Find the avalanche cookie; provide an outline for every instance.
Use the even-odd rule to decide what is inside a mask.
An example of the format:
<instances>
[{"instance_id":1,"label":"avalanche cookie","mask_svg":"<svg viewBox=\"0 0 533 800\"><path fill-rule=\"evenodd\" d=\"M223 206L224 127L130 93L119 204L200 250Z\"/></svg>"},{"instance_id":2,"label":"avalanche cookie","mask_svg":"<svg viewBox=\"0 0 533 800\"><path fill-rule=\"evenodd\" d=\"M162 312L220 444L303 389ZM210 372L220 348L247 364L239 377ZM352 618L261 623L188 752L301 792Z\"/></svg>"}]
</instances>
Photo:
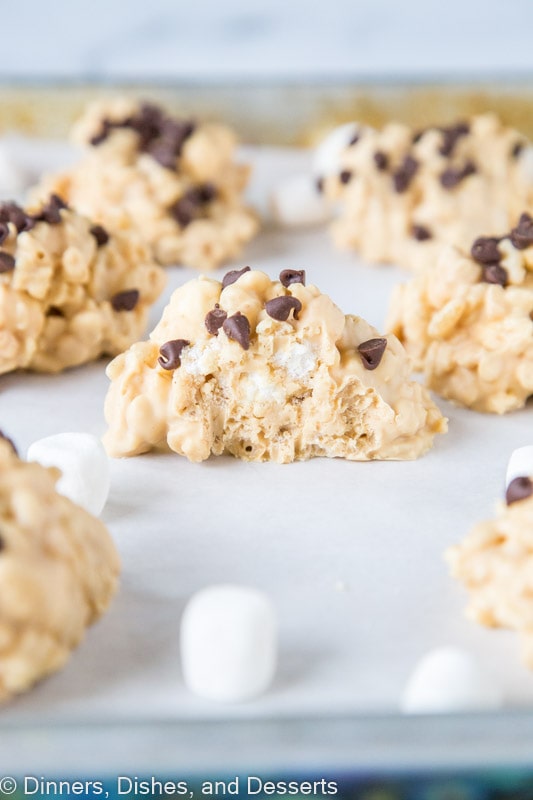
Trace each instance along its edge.
<instances>
[{"instance_id":1,"label":"avalanche cookie","mask_svg":"<svg viewBox=\"0 0 533 800\"><path fill-rule=\"evenodd\" d=\"M449 550L446 556L451 568L452 574L464 584L469 593L468 617L485 626L510 628L519 632L523 648L524 659L529 667L533 668L533 476L520 476L511 481L507 489L505 503L498 507L497 519L478 523L461 544Z\"/></svg>"},{"instance_id":2,"label":"avalanche cookie","mask_svg":"<svg viewBox=\"0 0 533 800\"><path fill-rule=\"evenodd\" d=\"M508 235L497 237L479 237L472 244L469 253L453 247L443 247L437 262L424 268L407 284L396 287L392 299L387 326L402 342L418 367L424 371L429 388L454 402L480 411L502 413L522 407L533 392L533 218L523 213L518 224Z\"/></svg>"},{"instance_id":3,"label":"avalanche cookie","mask_svg":"<svg viewBox=\"0 0 533 800\"><path fill-rule=\"evenodd\" d=\"M0 204L0 373L22 368L51 372L55 372L93 360L103 354L116 355L137 339L145 330L149 308L162 291L165 279L163 271L152 261L147 248L120 234L110 235L101 225L96 225L68 208L55 194L43 205L26 211L13 203Z\"/></svg>"},{"instance_id":4,"label":"avalanche cookie","mask_svg":"<svg viewBox=\"0 0 533 800\"><path fill-rule=\"evenodd\" d=\"M304 271L284 270L276 281L248 267L227 274L222 283L202 277L176 289L149 341L136 344L110 364L107 372L112 382L104 407L109 428L104 440L109 453L116 456L136 455L153 449L172 450L195 462L226 452L248 461L271 460L284 463L316 456L339 457L355 460L416 458L431 447L435 434L446 430L446 422L424 388L409 379L409 361L395 336L383 337L362 318L344 315L337 306L314 286L306 287Z\"/></svg>"},{"instance_id":5,"label":"avalanche cookie","mask_svg":"<svg viewBox=\"0 0 533 800\"><path fill-rule=\"evenodd\" d=\"M113 102L101 102L90 107L74 128L73 139L85 147L85 155L79 163L65 173L45 178L43 186L37 188L37 194L55 192L76 209L113 230L129 230L140 235L151 248L156 259L163 264L181 263L203 269L211 269L237 254L245 243L254 236L258 228L256 215L244 206L241 196L249 177L249 167L234 162L235 138L231 130L219 124L198 123L172 117L156 106L120 99Z\"/></svg>"},{"instance_id":6,"label":"avalanche cookie","mask_svg":"<svg viewBox=\"0 0 533 800\"><path fill-rule=\"evenodd\" d=\"M119 570L118 556L109 534L101 522L57 492L54 487L60 471L20 460L8 440L0 438L0 468L3 474L0 489L0 701L27 689L38 680L62 667L72 651L82 640L86 627L96 621L106 610L116 590Z\"/></svg>"},{"instance_id":7,"label":"avalanche cookie","mask_svg":"<svg viewBox=\"0 0 533 800\"><path fill-rule=\"evenodd\" d=\"M482 115L449 127L432 127L415 133L405 125L390 124L380 131L365 127L341 128L350 137L337 157L337 173L318 177L327 197L340 201L342 209L332 228L334 240L342 248L357 249L367 261L392 262L414 269L434 259L436 248L443 242L465 246L481 231L492 235L507 229L531 200L531 148L518 132L501 124L494 115ZM321 169L323 159L318 158L317 169Z\"/></svg>"}]
</instances>

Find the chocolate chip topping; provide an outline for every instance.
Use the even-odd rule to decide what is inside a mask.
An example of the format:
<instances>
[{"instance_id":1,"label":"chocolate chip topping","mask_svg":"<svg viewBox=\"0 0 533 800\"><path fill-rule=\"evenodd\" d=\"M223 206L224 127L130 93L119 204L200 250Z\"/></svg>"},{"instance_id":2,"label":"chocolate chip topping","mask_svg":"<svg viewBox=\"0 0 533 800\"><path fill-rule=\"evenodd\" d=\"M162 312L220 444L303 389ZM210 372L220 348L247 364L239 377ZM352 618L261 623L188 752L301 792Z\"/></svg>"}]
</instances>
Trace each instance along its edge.
<instances>
[{"instance_id":1,"label":"chocolate chip topping","mask_svg":"<svg viewBox=\"0 0 533 800\"><path fill-rule=\"evenodd\" d=\"M508 506L515 502L523 500L533 495L533 481L528 477L518 477L512 480L509 485L506 492L506 502Z\"/></svg>"},{"instance_id":2,"label":"chocolate chip topping","mask_svg":"<svg viewBox=\"0 0 533 800\"><path fill-rule=\"evenodd\" d=\"M474 242L471 249L471 254L474 260L481 264L490 264L499 263L501 256L498 247L500 239L496 237L479 237Z\"/></svg>"},{"instance_id":3,"label":"chocolate chip topping","mask_svg":"<svg viewBox=\"0 0 533 800\"><path fill-rule=\"evenodd\" d=\"M409 155L405 157L402 165L392 174L394 187L397 193L402 193L407 190L419 167L419 163L416 159Z\"/></svg>"},{"instance_id":4,"label":"chocolate chip topping","mask_svg":"<svg viewBox=\"0 0 533 800\"><path fill-rule=\"evenodd\" d=\"M384 353L387 346L387 338L373 338L362 343L357 347L360 354L363 365L367 370L373 370L377 368L381 362Z\"/></svg>"},{"instance_id":5,"label":"chocolate chip topping","mask_svg":"<svg viewBox=\"0 0 533 800\"><path fill-rule=\"evenodd\" d=\"M205 316L205 325L209 333L213 335L218 335L218 332L227 318L227 312L219 307L218 302L213 309Z\"/></svg>"},{"instance_id":6,"label":"chocolate chip topping","mask_svg":"<svg viewBox=\"0 0 533 800\"><path fill-rule=\"evenodd\" d=\"M6 222L0 222L0 244L2 244L9 235L9 230L8 226Z\"/></svg>"},{"instance_id":7,"label":"chocolate chip topping","mask_svg":"<svg viewBox=\"0 0 533 800\"><path fill-rule=\"evenodd\" d=\"M158 360L159 365L166 370L173 370L177 368L181 365L181 354L184 348L190 345L189 340L179 339L168 341L161 346L159 351L160 353Z\"/></svg>"},{"instance_id":8,"label":"chocolate chip topping","mask_svg":"<svg viewBox=\"0 0 533 800\"><path fill-rule=\"evenodd\" d=\"M190 188L179 200L170 207L169 212L182 227L185 227L195 219L201 216L204 210L204 207L216 197L217 191L216 187L211 183L204 183Z\"/></svg>"},{"instance_id":9,"label":"chocolate chip topping","mask_svg":"<svg viewBox=\"0 0 533 800\"><path fill-rule=\"evenodd\" d=\"M510 232L510 238L512 243L515 248L521 250L526 248L533 244L533 219L528 213L523 213L520 218L518 225Z\"/></svg>"},{"instance_id":10,"label":"chocolate chip topping","mask_svg":"<svg viewBox=\"0 0 533 800\"><path fill-rule=\"evenodd\" d=\"M388 168L389 162L389 158L387 154L382 151L376 151L373 156L376 167L379 171L384 171Z\"/></svg>"},{"instance_id":11,"label":"chocolate chip topping","mask_svg":"<svg viewBox=\"0 0 533 800\"><path fill-rule=\"evenodd\" d=\"M498 264L484 264L482 267L482 276L481 278L482 282L498 285L503 287L507 286L508 280L507 270Z\"/></svg>"},{"instance_id":12,"label":"chocolate chip topping","mask_svg":"<svg viewBox=\"0 0 533 800\"><path fill-rule=\"evenodd\" d=\"M440 176L440 182L443 187L447 189L453 188L456 186L466 178L476 173L477 169L473 161L468 160L462 168L447 168Z\"/></svg>"},{"instance_id":13,"label":"chocolate chip topping","mask_svg":"<svg viewBox=\"0 0 533 800\"><path fill-rule=\"evenodd\" d=\"M139 138L139 149L151 155L159 164L168 169L177 170L177 160L181 155L182 149L187 139L191 136L195 129L195 123L189 120L178 120L167 115L162 109L150 103L143 103L135 114L118 121L103 119L100 131L91 138L90 142L93 146L97 146L104 142L113 130L123 128L130 129L136 132Z\"/></svg>"},{"instance_id":14,"label":"chocolate chip topping","mask_svg":"<svg viewBox=\"0 0 533 800\"><path fill-rule=\"evenodd\" d=\"M324 178L320 177L316 179L315 184L316 189L319 194L323 193L324 189Z\"/></svg>"},{"instance_id":15,"label":"chocolate chip topping","mask_svg":"<svg viewBox=\"0 0 533 800\"><path fill-rule=\"evenodd\" d=\"M248 350L250 345L250 324L246 316L237 311L235 314L225 320L222 327L228 337L238 342L244 350Z\"/></svg>"},{"instance_id":16,"label":"chocolate chip topping","mask_svg":"<svg viewBox=\"0 0 533 800\"><path fill-rule=\"evenodd\" d=\"M511 154L514 159L518 158L522 152L525 146L524 142L518 141L520 142L515 143L511 151Z\"/></svg>"},{"instance_id":17,"label":"chocolate chip topping","mask_svg":"<svg viewBox=\"0 0 533 800\"><path fill-rule=\"evenodd\" d=\"M345 184L349 183L352 178L353 174L351 170L344 170L340 172L339 178L341 183Z\"/></svg>"},{"instance_id":18,"label":"chocolate chip topping","mask_svg":"<svg viewBox=\"0 0 533 800\"><path fill-rule=\"evenodd\" d=\"M10 272L15 269L15 260L13 256L9 254L4 252L0 252L0 274Z\"/></svg>"},{"instance_id":19,"label":"chocolate chip topping","mask_svg":"<svg viewBox=\"0 0 533 800\"><path fill-rule=\"evenodd\" d=\"M18 233L29 230L34 227L35 222L32 216L27 214L18 204L11 202L0 203L0 222L5 223L11 222L16 228Z\"/></svg>"},{"instance_id":20,"label":"chocolate chip topping","mask_svg":"<svg viewBox=\"0 0 533 800\"><path fill-rule=\"evenodd\" d=\"M105 245L109 240L109 235L103 226L99 225L94 225L90 228L90 232L95 238L97 243L97 247L101 247Z\"/></svg>"},{"instance_id":21,"label":"chocolate chip topping","mask_svg":"<svg viewBox=\"0 0 533 800\"><path fill-rule=\"evenodd\" d=\"M293 318L297 320L302 307L300 300L292 296L288 295L274 298L266 302L265 309L268 315L272 318L279 321L287 321L289 317L291 310L293 310Z\"/></svg>"},{"instance_id":22,"label":"chocolate chip topping","mask_svg":"<svg viewBox=\"0 0 533 800\"><path fill-rule=\"evenodd\" d=\"M132 311L136 306L139 300L139 290L133 289L131 290L125 290L114 295L111 300L111 304L114 311L120 312L125 311Z\"/></svg>"},{"instance_id":23,"label":"chocolate chip topping","mask_svg":"<svg viewBox=\"0 0 533 800\"><path fill-rule=\"evenodd\" d=\"M223 277L222 282L222 289L224 289L228 286L234 283L244 274L250 271L251 269L248 265L241 270L234 270L230 271Z\"/></svg>"},{"instance_id":24,"label":"chocolate chip topping","mask_svg":"<svg viewBox=\"0 0 533 800\"><path fill-rule=\"evenodd\" d=\"M52 194L49 199L48 203L43 206L40 212L33 217L34 222L44 221L51 225L58 224L61 222L61 218L60 211L68 208L68 207L61 197L56 194Z\"/></svg>"},{"instance_id":25,"label":"chocolate chip topping","mask_svg":"<svg viewBox=\"0 0 533 800\"><path fill-rule=\"evenodd\" d=\"M460 138L469 134L470 130L469 124L465 122L460 122L455 125L448 127L443 127L439 129L443 135L443 142L438 152L445 157L449 157L452 155L457 143Z\"/></svg>"},{"instance_id":26,"label":"chocolate chip topping","mask_svg":"<svg viewBox=\"0 0 533 800\"><path fill-rule=\"evenodd\" d=\"M279 279L283 286L287 288L292 284L296 283L300 283L305 286L306 275L305 270L299 270L285 269L280 272Z\"/></svg>"},{"instance_id":27,"label":"chocolate chip topping","mask_svg":"<svg viewBox=\"0 0 533 800\"><path fill-rule=\"evenodd\" d=\"M361 137L360 133L356 132L352 137L349 142L349 146L352 146L358 143Z\"/></svg>"},{"instance_id":28,"label":"chocolate chip topping","mask_svg":"<svg viewBox=\"0 0 533 800\"><path fill-rule=\"evenodd\" d=\"M432 237L431 231L425 226L416 224L413 224L411 231L413 237L418 241L425 241L431 239Z\"/></svg>"}]
</instances>

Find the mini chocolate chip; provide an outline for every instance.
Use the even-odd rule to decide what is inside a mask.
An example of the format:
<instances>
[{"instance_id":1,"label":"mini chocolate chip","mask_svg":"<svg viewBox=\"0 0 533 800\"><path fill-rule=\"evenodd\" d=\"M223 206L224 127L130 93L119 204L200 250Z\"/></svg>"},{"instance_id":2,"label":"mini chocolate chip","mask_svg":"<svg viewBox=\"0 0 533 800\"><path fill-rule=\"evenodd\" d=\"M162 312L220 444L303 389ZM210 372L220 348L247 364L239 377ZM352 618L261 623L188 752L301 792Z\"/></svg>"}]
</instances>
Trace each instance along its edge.
<instances>
[{"instance_id":1,"label":"mini chocolate chip","mask_svg":"<svg viewBox=\"0 0 533 800\"><path fill-rule=\"evenodd\" d=\"M246 316L238 312L237 313L226 319L223 324L223 330L229 338L238 342L244 350L248 350L250 345L250 323Z\"/></svg>"},{"instance_id":2,"label":"mini chocolate chip","mask_svg":"<svg viewBox=\"0 0 533 800\"><path fill-rule=\"evenodd\" d=\"M169 208L169 213L182 228L187 227L193 220L196 216L196 208L184 198L182 198Z\"/></svg>"},{"instance_id":3,"label":"mini chocolate chip","mask_svg":"<svg viewBox=\"0 0 533 800\"><path fill-rule=\"evenodd\" d=\"M389 158L387 154L382 151L376 151L373 156L376 167L379 171L384 171L388 168L389 162Z\"/></svg>"},{"instance_id":4,"label":"mini chocolate chip","mask_svg":"<svg viewBox=\"0 0 533 800\"><path fill-rule=\"evenodd\" d=\"M425 226L416 224L413 224L411 230L412 236L418 241L425 241L431 239L432 237L431 231Z\"/></svg>"},{"instance_id":5,"label":"mini chocolate chip","mask_svg":"<svg viewBox=\"0 0 533 800\"><path fill-rule=\"evenodd\" d=\"M417 144L421 139L426 132L426 129L421 129L419 130L414 132L412 136L412 144Z\"/></svg>"},{"instance_id":6,"label":"mini chocolate chip","mask_svg":"<svg viewBox=\"0 0 533 800\"><path fill-rule=\"evenodd\" d=\"M97 146L104 142L108 137L111 130L114 125L110 120L106 118L102 121L100 129L96 134L91 137L89 141L92 146Z\"/></svg>"},{"instance_id":7,"label":"mini chocolate chip","mask_svg":"<svg viewBox=\"0 0 533 800\"><path fill-rule=\"evenodd\" d=\"M193 187L186 192L184 198L195 206L202 206L212 201L216 196L217 190L213 183L204 183Z\"/></svg>"},{"instance_id":8,"label":"mini chocolate chip","mask_svg":"<svg viewBox=\"0 0 533 800\"><path fill-rule=\"evenodd\" d=\"M213 309L205 316L205 325L209 333L213 335L218 335L218 332L227 318L227 312L219 307L218 302Z\"/></svg>"},{"instance_id":9,"label":"mini chocolate chip","mask_svg":"<svg viewBox=\"0 0 533 800\"><path fill-rule=\"evenodd\" d=\"M511 154L514 159L518 158L522 152L525 146L524 142L518 141L520 142L515 143L512 149Z\"/></svg>"},{"instance_id":10,"label":"mini chocolate chip","mask_svg":"<svg viewBox=\"0 0 533 800\"><path fill-rule=\"evenodd\" d=\"M373 338L362 343L357 347L360 354L363 365L367 370L373 370L377 368L381 361L387 345L387 338Z\"/></svg>"},{"instance_id":11,"label":"mini chocolate chip","mask_svg":"<svg viewBox=\"0 0 533 800\"><path fill-rule=\"evenodd\" d=\"M523 213L520 218L518 225L510 232L510 238L512 243L515 248L521 250L526 248L533 244L533 219L528 213Z\"/></svg>"},{"instance_id":12,"label":"mini chocolate chip","mask_svg":"<svg viewBox=\"0 0 533 800\"><path fill-rule=\"evenodd\" d=\"M31 223L31 217L17 204L13 202L0 203L0 221L6 223L10 222L17 228L17 233L20 233L33 227Z\"/></svg>"},{"instance_id":13,"label":"mini chocolate chip","mask_svg":"<svg viewBox=\"0 0 533 800\"><path fill-rule=\"evenodd\" d=\"M159 351L160 353L158 360L159 365L166 370L173 370L177 368L181 365L181 354L184 348L190 345L189 340L179 339L168 341L161 346Z\"/></svg>"},{"instance_id":14,"label":"mini chocolate chip","mask_svg":"<svg viewBox=\"0 0 533 800\"><path fill-rule=\"evenodd\" d=\"M283 286L287 288L290 284L299 283L305 285L306 275L305 270L298 270L286 269L280 272L279 279Z\"/></svg>"},{"instance_id":15,"label":"mini chocolate chip","mask_svg":"<svg viewBox=\"0 0 533 800\"><path fill-rule=\"evenodd\" d=\"M352 178L353 174L351 170L344 170L340 172L339 178L341 183L345 184L349 183Z\"/></svg>"},{"instance_id":16,"label":"mini chocolate chip","mask_svg":"<svg viewBox=\"0 0 533 800\"><path fill-rule=\"evenodd\" d=\"M7 436L0 429L0 438L7 442L10 446L15 454L16 455L18 455L18 451L12 439Z\"/></svg>"},{"instance_id":17,"label":"mini chocolate chip","mask_svg":"<svg viewBox=\"0 0 533 800\"><path fill-rule=\"evenodd\" d=\"M234 270L230 271L223 277L222 282L222 289L224 289L228 286L234 283L244 274L250 271L251 269L248 265L241 270Z\"/></svg>"},{"instance_id":18,"label":"mini chocolate chip","mask_svg":"<svg viewBox=\"0 0 533 800\"><path fill-rule=\"evenodd\" d=\"M476 173L477 169L473 161L468 160L462 168L447 168L440 176L440 182L443 187L447 189L453 188L456 186L466 178Z\"/></svg>"},{"instance_id":19,"label":"mini chocolate chip","mask_svg":"<svg viewBox=\"0 0 533 800\"><path fill-rule=\"evenodd\" d=\"M97 243L97 247L104 246L108 242L110 237L108 233L103 226L99 225L94 225L90 228L90 232L95 238Z\"/></svg>"},{"instance_id":20,"label":"mini chocolate chip","mask_svg":"<svg viewBox=\"0 0 533 800\"><path fill-rule=\"evenodd\" d=\"M116 294L111 298L111 303L113 310L117 312L128 311L132 311L136 306L139 300L139 290L133 289L123 291Z\"/></svg>"},{"instance_id":21,"label":"mini chocolate chip","mask_svg":"<svg viewBox=\"0 0 533 800\"><path fill-rule=\"evenodd\" d=\"M9 254L4 252L0 252L0 274L10 272L15 269L15 260L13 256Z\"/></svg>"},{"instance_id":22,"label":"mini chocolate chip","mask_svg":"<svg viewBox=\"0 0 533 800\"><path fill-rule=\"evenodd\" d=\"M291 310L293 310L293 318L297 320L302 307L300 300L292 296L288 295L274 298L268 301L265 305L265 309L268 315L272 318L279 321L287 321L289 317Z\"/></svg>"},{"instance_id":23,"label":"mini chocolate chip","mask_svg":"<svg viewBox=\"0 0 533 800\"><path fill-rule=\"evenodd\" d=\"M470 128L468 123L464 122L460 122L453 126L440 128L440 130L443 135L443 143L439 149L439 153L444 156L447 157L451 156L459 139L463 136L468 135Z\"/></svg>"},{"instance_id":24,"label":"mini chocolate chip","mask_svg":"<svg viewBox=\"0 0 533 800\"><path fill-rule=\"evenodd\" d=\"M320 177L316 179L315 184L316 189L319 193L323 193L324 189L324 178Z\"/></svg>"},{"instance_id":25,"label":"mini chocolate chip","mask_svg":"<svg viewBox=\"0 0 533 800\"><path fill-rule=\"evenodd\" d=\"M61 222L61 218L60 211L68 208L68 207L61 197L56 194L52 194L47 204L43 206L40 212L34 216L34 222L44 221L51 225L58 224Z\"/></svg>"},{"instance_id":26,"label":"mini chocolate chip","mask_svg":"<svg viewBox=\"0 0 533 800\"><path fill-rule=\"evenodd\" d=\"M471 249L471 254L474 260L481 264L493 264L499 262L501 255L499 251L498 246L500 240L496 237L479 237L474 242Z\"/></svg>"},{"instance_id":27,"label":"mini chocolate chip","mask_svg":"<svg viewBox=\"0 0 533 800\"><path fill-rule=\"evenodd\" d=\"M0 222L0 244L2 244L9 235L9 230L8 226L6 222Z\"/></svg>"},{"instance_id":28,"label":"mini chocolate chip","mask_svg":"<svg viewBox=\"0 0 533 800\"><path fill-rule=\"evenodd\" d=\"M167 169L176 171L177 156L173 144L163 139L162 139L150 145L149 153L160 165Z\"/></svg>"},{"instance_id":29,"label":"mini chocolate chip","mask_svg":"<svg viewBox=\"0 0 533 800\"><path fill-rule=\"evenodd\" d=\"M527 498L533 495L533 481L528 477L522 476L524 477L518 477L512 480L507 488L506 495L506 501L507 505L511 505L513 503Z\"/></svg>"},{"instance_id":30,"label":"mini chocolate chip","mask_svg":"<svg viewBox=\"0 0 533 800\"><path fill-rule=\"evenodd\" d=\"M408 154L405 158L401 166L392 174L394 187L397 193L402 193L407 190L418 169L419 165L418 161Z\"/></svg>"},{"instance_id":31,"label":"mini chocolate chip","mask_svg":"<svg viewBox=\"0 0 533 800\"><path fill-rule=\"evenodd\" d=\"M353 146L358 143L361 137L360 133L356 132L352 137L349 142L349 146Z\"/></svg>"},{"instance_id":32,"label":"mini chocolate chip","mask_svg":"<svg viewBox=\"0 0 533 800\"><path fill-rule=\"evenodd\" d=\"M498 264L484 264L482 267L482 276L481 278L482 282L498 285L505 287L508 282L508 275L506 270Z\"/></svg>"}]
</instances>

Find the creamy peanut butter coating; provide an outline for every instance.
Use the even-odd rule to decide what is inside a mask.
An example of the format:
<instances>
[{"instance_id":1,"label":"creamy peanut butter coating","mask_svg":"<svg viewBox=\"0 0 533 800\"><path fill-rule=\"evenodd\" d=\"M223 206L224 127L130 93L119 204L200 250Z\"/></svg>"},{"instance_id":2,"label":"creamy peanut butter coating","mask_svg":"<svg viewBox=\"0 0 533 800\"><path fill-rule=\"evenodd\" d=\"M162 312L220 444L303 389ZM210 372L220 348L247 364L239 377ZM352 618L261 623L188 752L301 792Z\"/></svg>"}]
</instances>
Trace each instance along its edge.
<instances>
[{"instance_id":1,"label":"creamy peanut butter coating","mask_svg":"<svg viewBox=\"0 0 533 800\"><path fill-rule=\"evenodd\" d=\"M0 204L0 374L20 368L49 372L55 372L93 360L103 354L116 355L141 336L146 327L149 308L161 293L165 282L164 272L153 261L146 247L123 235L110 235L102 226L96 225L65 206L58 197L53 196L45 203L25 210L11 203Z\"/></svg>"},{"instance_id":2,"label":"creamy peanut butter coating","mask_svg":"<svg viewBox=\"0 0 533 800\"><path fill-rule=\"evenodd\" d=\"M0 468L3 476L0 485L0 701L27 689L38 680L63 667L72 650L82 641L87 626L93 623L104 613L116 591L119 571L118 555L105 526L97 519L55 491L55 484L59 476L59 470L20 460L6 439L0 440Z\"/></svg>"},{"instance_id":3,"label":"creamy peanut butter coating","mask_svg":"<svg viewBox=\"0 0 533 800\"><path fill-rule=\"evenodd\" d=\"M314 286L305 286L305 273L285 269L274 282L266 274L247 268L227 274L222 283L202 277L176 289L149 341L140 342L116 358L107 368L111 384L104 408L109 429L103 440L110 455L129 456L153 450L172 450L195 462L226 452L248 461L271 460L284 463L316 456L339 457L355 460L417 458L431 447L435 434L446 431L446 422L423 386L410 380L410 363L395 336L382 337L362 318L345 314Z\"/></svg>"},{"instance_id":4,"label":"creamy peanut butter coating","mask_svg":"<svg viewBox=\"0 0 533 800\"><path fill-rule=\"evenodd\" d=\"M521 476L512 481L507 490L506 501L498 506L496 519L477 524L461 544L449 550L446 557L451 567L452 575L464 584L469 594L467 616L476 622L489 627L505 627L519 632L525 663L533 670L533 476Z\"/></svg>"},{"instance_id":5,"label":"creamy peanut butter coating","mask_svg":"<svg viewBox=\"0 0 533 800\"><path fill-rule=\"evenodd\" d=\"M151 249L156 260L162 264L181 263L204 270L212 269L238 253L244 244L254 236L258 228L257 216L243 204L242 194L249 178L249 167L235 161L236 140L232 131L223 125L175 119L154 105L137 103L126 98L94 103L73 129L73 140L84 147L84 156L78 164L63 173L46 177L34 193L39 199L54 191L76 209L114 231L127 231L141 238Z\"/></svg>"},{"instance_id":6,"label":"creamy peanut butter coating","mask_svg":"<svg viewBox=\"0 0 533 800\"><path fill-rule=\"evenodd\" d=\"M416 132L404 125L391 123L379 131L363 126L342 153L339 174L323 178L325 195L341 202L341 213L332 226L333 241L341 248L358 250L366 261L395 263L414 270L434 260L442 242L465 247L483 230L488 236L508 229L523 209L529 207L533 199L532 147L519 132L504 126L494 115L484 114L448 127L433 127Z\"/></svg>"},{"instance_id":7,"label":"creamy peanut butter coating","mask_svg":"<svg viewBox=\"0 0 533 800\"><path fill-rule=\"evenodd\" d=\"M466 251L455 247L444 247L436 262L424 268L407 283L396 288L392 297L386 327L400 339L415 362L416 367L424 371L428 387L447 399L476 410L501 414L524 406L533 391L533 221L529 215L522 213L519 223L505 236L477 238Z\"/></svg>"}]
</instances>

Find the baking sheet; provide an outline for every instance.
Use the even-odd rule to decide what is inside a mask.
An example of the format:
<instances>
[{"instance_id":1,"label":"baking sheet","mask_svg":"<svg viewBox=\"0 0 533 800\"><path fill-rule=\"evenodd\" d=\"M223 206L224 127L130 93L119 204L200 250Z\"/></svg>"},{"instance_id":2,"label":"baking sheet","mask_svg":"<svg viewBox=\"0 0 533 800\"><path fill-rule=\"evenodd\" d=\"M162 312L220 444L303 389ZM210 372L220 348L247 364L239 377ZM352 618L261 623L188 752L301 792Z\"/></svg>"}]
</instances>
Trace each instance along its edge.
<instances>
[{"instance_id":1,"label":"baking sheet","mask_svg":"<svg viewBox=\"0 0 533 800\"><path fill-rule=\"evenodd\" d=\"M438 437L431 453L416 462L353 463L323 459L289 465L247 464L225 456L194 465L175 455L150 455L112 462L112 488L103 516L120 550L123 567L121 590L109 612L89 633L65 669L1 710L3 724L157 719L266 718L398 711L401 691L417 659L433 646L461 646L477 657L502 688L508 708L533 706L533 677L520 663L517 637L511 632L485 630L463 619L464 591L449 576L441 555L446 547L462 538L473 523L492 514L495 501L502 496L507 459L513 449L532 441L532 406L502 418L482 415L437 401L451 422L449 434ZM234 582L258 587L270 594L279 616L281 664L273 688L259 700L238 705L222 705L194 697L183 686L179 663L179 621L184 605L193 592L211 583ZM336 253L325 230L289 232L270 226L250 245L240 259L213 274L219 279L227 270L249 264L275 277L283 268L306 268L308 279L330 295L344 311L359 314L381 328L392 286L408 276L396 268L367 266L351 254ZM105 429L102 408L107 386L104 360L57 376L14 374L0 377L0 425L16 442L23 454L34 439L62 431L81 430L100 435ZM255 165L251 197L263 208L268 189L280 175L300 171L308 159L303 151L250 148L245 154ZM152 311L151 322L155 324L171 290L196 275L192 270L170 267L168 291ZM35 147L45 163L58 163L58 147L20 144L26 155Z\"/></svg>"}]
</instances>

